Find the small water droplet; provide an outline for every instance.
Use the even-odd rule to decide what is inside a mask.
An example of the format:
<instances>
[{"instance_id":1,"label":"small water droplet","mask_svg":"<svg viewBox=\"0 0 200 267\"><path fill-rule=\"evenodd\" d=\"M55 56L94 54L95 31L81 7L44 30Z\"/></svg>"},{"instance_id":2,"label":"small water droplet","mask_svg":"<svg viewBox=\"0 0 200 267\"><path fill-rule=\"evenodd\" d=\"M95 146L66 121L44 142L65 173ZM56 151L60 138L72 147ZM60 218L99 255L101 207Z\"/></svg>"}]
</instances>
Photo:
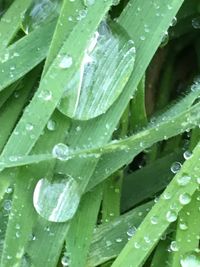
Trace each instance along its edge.
<instances>
[{"instance_id":1,"label":"small water droplet","mask_svg":"<svg viewBox=\"0 0 200 267\"><path fill-rule=\"evenodd\" d=\"M70 260L68 256L64 255L61 260L61 263L63 267L68 267L70 263Z\"/></svg>"},{"instance_id":2,"label":"small water droplet","mask_svg":"<svg viewBox=\"0 0 200 267\"><path fill-rule=\"evenodd\" d=\"M171 166L171 168L170 168L173 173L179 173L177 172L181 169L182 165L180 162L174 162Z\"/></svg>"},{"instance_id":3,"label":"small water droplet","mask_svg":"<svg viewBox=\"0 0 200 267\"><path fill-rule=\"evenodd\" d=\"M151 220L151 223L155 225L158 224L158 216L155 216L151 217L150 222Z\"/></svg>"},{"instance_id":4,"label":"small water droplet","mask_svg":"<svg viewBox=\"0 0 200 267\"><path fill-rule=\"evenodd\" d=\"M52 92L48 90L43 90L39 93L38 98L42 99L46 101L50 101L52 98Z\"/></svg>"},{"instance_id":5,"label":"small water droplet","mask_svg":"<svg viewBox=\"0 0 200 267\"><path fill-rule=\"evenodd\" d=\"M122 238L117 238L116 241L118 243L122 242Z\"/></svg>"},{"instance_id":6,"label":"small water droplet","mask_svg":"<svg viewBox=\"0 0 200 267\"><path fill-rule=\"evenodd\" d=\"M54 131L56 128L56 122L54 120L50 119L47 124L47 129L50 131Z\"/></svg>"},{"instance_id":7,"label":"small water droplet","mask_svg":"<svg viewBox=\"0 0 200 267\"><path fill-rule=\"evenodd\" d=\"M70 159L69 154L70 150L68 146L62 143L60 143L56 144L53 148L52 153L53 157L54 157L62 161L66 161L66 160Z\"/></svg>"},{"instance_id":8,"label":"small water droplet","mask_svg":"<svg viewBox=\"0 0 200 267\"><path fill-rule=\"evenodd\" d=\"M192 153L189 151L185 151L183 154L185 160L187 160L191 158L192 157Z\"/></svg>"},{"instance_id":9,"label":"small water droplet","mask_svg":"<svg viewBox=\"0 0 200 267\"><path fill-rule=\"evenodd\" d=\"M191 196L189 194L185 193L181 194L179 197L179 201L182 205L186 205L190 203L191 200Z\"/></svg>"},{"instance_id":10,"label":"small water droplet","mask_svg":"<svg viewBox=\"0 0 200 267\"><path fill-rule=\"evenodd\" d=\"M184 176L181 176L177 178L177 182L180 186L184 186L188 184L191 180L191 177L187 175L182 175Z\"/></svg>"},{"instance_id":11,"label":"small water droplet","mask_svg":"<svg viewBox=\"0 0 200 267\"><path fill-rule=\"evenodd\" d=\"M136 227L132 227L128 229L127 234L129 237L132 237L135 233L137 229Z\"/></svg>"},{"instance_id":12,"label":"small water droplet","mask_svg":"<svg viewBox=\"0 0 200 267\"><path fill-rule=\"evenodd\" d=\"M167 221L169 222L173 222L177 220L177 213L173 211L172 212L171 210L167 212L166 217Z\"/></svg>"},{"instance_id":13,"label":"small water droplet","mask_svg":"<svg viewBox=\"0 0 200 267\"><path fill-rule=\"evenodd\" d=\"M170 244L170 250L174 252L178 251L178 246L176 241L172 241Z\"/></svg>"},{"instance_id":14,"label":"small water droplet","mask_svg":"<svg viewBox=\"0 0 200 267\"><path fill-rule=\"evenodd\" d=\"M34 127L33 126L31 123L27 123L25 128L26 128L27 131L32 131Z\"/></svg>"},{"instance_id":15,"label":"small water droplet","mask_svg":"<svg viewBox=\"0 0 200 267\"><path fill-rule=\"evenodd\" d=\"M3 202L3 206L4 210L9 211L11 210L12 206L12 201L10 200L6 200Z\"/></svg>"},{"instance_id":16,"label":"small water droplet","mask_svg":"<svg viewBox=\"0 0 200 267\"><path fill-rule=\"evenodd\" d=\"M65 56L61 59L61 60L59 64L59 67L63 69L66 69L71 67L73 63L73 60L71 56L67 55Z\"/></svg>"},{"instance_id":17,"label":"small water droplet","mask_svg":"<svg viewBox=\"0 0 200 267\"><path fill-rule=\"evenodd\" d=\"M193 18L192 21L192 25L194 29L200 29L200 17L195 17L197 18Z\"/></svg>"}]
</instances>

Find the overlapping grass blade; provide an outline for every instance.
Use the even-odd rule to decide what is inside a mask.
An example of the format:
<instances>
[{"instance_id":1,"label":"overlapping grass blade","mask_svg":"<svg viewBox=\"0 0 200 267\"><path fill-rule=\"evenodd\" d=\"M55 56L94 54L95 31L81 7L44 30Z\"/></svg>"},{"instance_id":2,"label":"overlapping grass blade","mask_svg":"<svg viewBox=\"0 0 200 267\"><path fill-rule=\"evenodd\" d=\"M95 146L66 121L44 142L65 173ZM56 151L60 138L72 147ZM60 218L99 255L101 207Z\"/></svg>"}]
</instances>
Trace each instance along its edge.
<instances>
[{"instance_id":1,"label":"overlapping grass blade","mask_svg":"<svg viewBox=\"0 0 200 267\"><path fill-rule=\"evenodd\" d=\"M2 49L6 48L10 43L19 29L20 28L20 24L22 20L22 16L29 6L31 2L31 0L15 0L1 19L0 23L0 27L1 39L2 40L0 44L0 49L2 52Z\"/></svg>"},{"instance_id":2,"label":"overlapping grass blade","mask_svg":"<svg viewBox=\"0 0 200 267\"><path fill-rule=\"evenodd\" d=\"M198 164L200 153L200 144L197 145L193 152L193 157L185 161L180 171L175 176L171 183L168 186L157 203L156 203L152 209L146 217L138 229L134 237L129 241L116 260L112 266L115 267L127 265L128 266L141 266L145 261L169 225L176 220L180 211L183 207L183 203L179 201L180 197L185 194L189 196L193 195L198 187L197 179L199 175L199 169ZM185 175L187 175L188 172L191 178L191 179L186 186L182 186L178 181ZM156 224L152 223L152 220L156 218L157 221Z\"/></svg>"},{"instance_id":3,"label":"overlapping grass blade","mask_svg":"<svg viewBox=\"0 0 200 267\"><path fill-rule=\"evenodd\" d=\"M13 44L0 52L0 65L1 79L0 90L2 90L17 80L22 77L42 61L46 57L48 49L52 36L55 25L55 21L54 23L46 25L45 26L34 31Z\"/></svg>"},{"instance_id":4,"label":"overlapping grass blade","mask_svg":"<svg viewBox=\"0 0 200 267\"><path fill-rule=\"evenodd\" d=\"M97 266L100 264L116 257L125 245L130 237L134 234L137 228L140 224L152 206L154 202L150 202L143 205L139 206L131 211L115 219L111 222L105 223L98 227L94 233L93 240L91 244L90 250L88 258L88 266Z\"/></svg>"}]
</instances>

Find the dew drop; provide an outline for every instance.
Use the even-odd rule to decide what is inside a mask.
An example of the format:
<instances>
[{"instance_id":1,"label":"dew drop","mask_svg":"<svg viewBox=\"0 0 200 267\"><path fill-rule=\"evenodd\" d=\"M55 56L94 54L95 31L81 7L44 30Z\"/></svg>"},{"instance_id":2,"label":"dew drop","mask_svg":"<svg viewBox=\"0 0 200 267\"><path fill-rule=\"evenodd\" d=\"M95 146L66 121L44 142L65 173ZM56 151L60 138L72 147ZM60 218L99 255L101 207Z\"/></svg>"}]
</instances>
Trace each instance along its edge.
<instances>
[{"instance_id":1,"label":"dew drop","mask_svg":"<svg viewBox=\"0 0 200 267\"><path fill-rule=\"evenodd\" d=\"M32 131L34 127L33 126L31 123L27 123L25 128L26 128L27 131Z\"/></svg>"},{"instance_id":2,"label":"dew drop","mask_svg":"<svg viewBox=\"0 0 200 267\"><path fill-rule=\"evenodd\" d=\"M188 228L186 224L184 223L179 223L179 228L182 230L187 230Z\"/></svg>"},{"instance_id":3,"label":"dew drop","mask_svg":"<svg viewBox=\"0 0 200 267\"><path fill-rule=\"evenodd\" d=\"M177 172L181 169L182 165L180 162L174 162L171 166L171 168L170 168L173 173L179 173Z\"/></svg>"},{"instance_id":4,"label":"dew drop","mask_svg":"<svg viewBox=\"0 0 200 267\"><path fill-rule=\"evenodd\" d=\"M197 18L192 19L192 25L194 29L200 29L200 17L195 17Z\"/></svg>"},{"instance_id":5,"label":"dew drop","mask_svg":"<svg viewBox=\"0 0 200 267\"><path fill-rule=\"evenodd\" d=\"M71 56L67 55L65 56L61 59L61 60L59 64L59 67L63 69L67 69L71 67L73 63L73 60Z\"/></svg>"},{"instance_id":6,"label":"dew drop","mask_svg":"<svg viewBox=\"0 0 200 267\"><path fill-rule=\"evenodd\" d=\"M151 223L155 225L158 224L158 216L155 216L151 217L150 222L151 220Z\"/></svg>"},{"instance_id":7,"label":"dew drop","mask_svg":"<svg viewBox=\"0 0 200 267\"><path fill-rule=\"evenodd\" d=\"M12 201L10 200L6 200L3 202L3 206L4 210L9 211L11 210L12 205Z\"/></svg>"},{"instance_id":8,"label":"dew drop","mask_svg":"<svg viewBox=\"0 0 200 267\"><path fill-rule=\"evenodd\" d=\"M185 186L191 181L191 177L186 175L184 175L177 178L177 183L181 186Z\"/></svg>"},{"instance_id":9,"label":"dew drop","mask_svg":"<svg viewBox=\"0 0 200 267\"><path fill-rule=\"evenodd\" d=\"M172 241L170 245L170 250L174 252L178 251L178 246L176 241Z\"/></svg>"},{"instance_id":10,"label":"dew drop","mask_svg":"<svg viewBox=\"0 0 200 267\"><path fill-rule=\"evenodd\" d=\"M95 2L95 0L84 0L84 4L87 6L92 6Z\"/></svg>"},{"instance_id":11,"label":"dew drop","mask_svg":"<svg viewBox=\"0 0 200 267\"><path fill-rule=\"evenodd\" d=\"M183 154L184 159L187 160L191 158L192 157L192 153L189 151L185 151Z\"/></svg>"},{"instance_id":12,"label":"dew drop","mask_svg":"<svg viewBox=\"0 0 200 267\"><path fill-rule=\"evenodd\" d=\"M57 181L51 182L44 178L40 179L37 184L34 191L33 199L33 203L35 208L39 215L49 221L54 222L64 222L72 218L75 213L79 203L80 199L80 195L78 185L76 181L72 177L68 176L67 178Z\"/></svg>"},{"instance_id":13,"label":"dew drop","mask_svg":"<svg viewBox=\"0 0 200 267\"><path fill-rule=\"evenodd\" d=\"M61 263L63 267L68 267L70 263L70 260L68 256L64 255L61 260Z\"/></svg>"},{"instance_id":14,"label":"dew drop","mask_svg":"<svg viewBox=\"0 0 200 267\"><path fill-rule=\"evenodd\" d=\"M50 131L54 131L56 128L56 122L54 120L50 119L47 124L47 129Z\"/></svg>"},{"instance_id":15,"label":"dew drop","mask_svg":"<svg viewBox=\"0 0 200 267\"><path fill-rule=\"evenodd\" d=\"M179 201L182 205L186 205L190 203L191 200L191 196L189 194L185 193L181 194L179 197Z\"/></svg>"},{"instance_id":16,"label":"dew drop","mask_svg":"<svg viewBox=\"0 0 200 267\"><path fill-rule=\"evenodd\" d=\"M38 98L45 100L43 101L50 101L52 98L52 92L48 90L43 90L39 93Z\"/></svg>"},{"instance_id":17,"label":"dew drop","mask_svg":"<svg viewBox=\"0 0 200 267\"><path fill-rule=\"evenodd\" d=\"M177 220L177 213L173 211L172 212L171 210L167 212L166 217L167 221L169 222L173 222Z\"/></svg>"},{"instance_id":18,"label":"dew drop","mask_svg":"<svg viewBox=\"0 0 200 267\"><path fill-rule=\"evenodd\" d=\"M56 144L53 148L52 153L53 157L54 157L62 161L66 161L66 160L70 159L69 154L70 150L68 146L62 143L60 143Z\"/></svg>"},{"instance_id":19,"label":"dew drop","mask_svg":"<svg viewBox=\"0 0 200 267\"><path fill-rule=\"evenodd\" d=\"M127 234L129 237L132 237L135 233L137 229L136 227L132 227L128 229Z\"/></svg>"}]
</instances>

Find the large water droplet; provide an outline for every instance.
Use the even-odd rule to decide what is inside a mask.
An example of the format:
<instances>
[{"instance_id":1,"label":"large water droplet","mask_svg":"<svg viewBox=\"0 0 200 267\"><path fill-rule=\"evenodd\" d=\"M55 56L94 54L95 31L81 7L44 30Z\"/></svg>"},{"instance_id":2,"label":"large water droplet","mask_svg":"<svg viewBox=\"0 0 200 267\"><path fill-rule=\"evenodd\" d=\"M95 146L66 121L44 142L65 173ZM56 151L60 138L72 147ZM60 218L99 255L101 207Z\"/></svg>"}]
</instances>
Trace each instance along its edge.
<instances>
[{"instance_id":1,"label":"large water droplet","mask_svg":"<svg viewBox=\"0 0 200 267\"><path fill-rule=\"evenodd\" d=\"M33 202L35 208L39 215L49 221L54 222L64 222L72 218L75 213L78 206L80 200L80 196L77 182L73 178L69 176L70 177L57 181L53 181L52 183L48 180L44 178L38 181L34 191Z\"/></svg>"},{"instance_id":2,"label":"large water droplet","mask_svg":"<svg viewBox=\"0 0 200 267\"><path fill-rule=\"evenodd\" d=\"M47 23L51 21L56 18L59 14L60 7L62 1L46 0L34 0L24 15L23 21L22 24L22 28L26 34L27 34L34 29L38 27L42 24Z\"/></svg>"}]
</instances>

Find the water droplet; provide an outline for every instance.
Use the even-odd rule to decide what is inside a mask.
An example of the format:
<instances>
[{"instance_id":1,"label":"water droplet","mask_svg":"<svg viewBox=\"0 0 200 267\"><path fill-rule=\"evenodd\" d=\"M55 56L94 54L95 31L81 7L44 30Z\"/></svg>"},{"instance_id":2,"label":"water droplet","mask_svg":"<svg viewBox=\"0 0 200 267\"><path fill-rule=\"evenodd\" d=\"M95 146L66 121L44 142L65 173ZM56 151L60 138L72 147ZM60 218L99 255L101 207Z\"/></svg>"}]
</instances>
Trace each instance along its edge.
<instances>
[{"instance_id":1,"label":"water droplet","mask_svg":"<svg viewBox=\"0 0 200 267\"><path fill-rule=\"evenodd\" d=\"M170 245L170 250L174 252L178 251L178 246L176 241L172 241Z\"/></svg>"},{"instance_id":2,"label":"water droplet","mask_svg":"<svg viewBox=\"0 0 200 267\"><path fill-rule=\"evenodd\" d=\"M167 221L169 222L173 222L177 220L177 213L173 211L172 212L171 210L167 212L166 217Z\"/></svg>"},{"instance_id":3,"label":"water droplet","mask_svg":"<svg viewBox=\"0 0 200 267\"><path fill-rule=\"evenodd\" d=\"M183 155L185 160L187 160L191 158L192 157L192 153L189 151L185 151Z\"/></svg>"},{"instance_id":4,"label":"water droplet","mask_svg":"<svg viewBox=\"0 0 200 267\"><path fill-rule=\"evenodd\" d=\"M66 69L71 67L73 63L73 60L71 56L67 55L65 56L61 59L61 60L59 64L59 67L63 69Z\"/></svg>"},{"instance_id":5,"label":"water droplet","mask_svg":"<svg viewBox=\"0 0 200 267\"><path fill-rule=\"evenodd\" d=\"M6 200L3 202L3 206L4 210L9 211L11 210L12 206L12 201L10 200Z\"/></svg>"},{"instance_id":6,"label":"water droplet","mask_svg":"<svg viewBox=\"0 0 200 267\"><path fill-rule=\"evenodd\" d=\"M56 127L56 122L54 120L50 119L47 124L47 129L50 131L54 131Z\"/></svg>"},{"instance_id":7,"label":"water droplet","mask_svg":"<svg viewBox=\"0 0 200 267\"><path fill-rule=\"evenodd\" d=\"M42 99L46 101L50 101L52 98L52 92L48 90L43 90L39 93L38 98Z\"/></svg>"},{"instance_id":8,"label":"water droplet","mask_svg":"<svg viewBox=\"0 0 200 267\"><path fill-rule=\"evenodd\" d=\"M7 195L8 194L11 194L13 191L12 187L8 187L6 190Z\"/></svg>"},{"instance_id":9,"label":"water droplet","mask_svg":"<svg viewBox=\"0 0 200 267\"><path fill-rule=\"evenodd\" d=\"M33 126L31 123L27 123L25 128L26 128L27 131L32 131L34 127Z\"/></svg>"},{"instance_id":10,"label":"water droplet","mask_svg":"<svg viewBox=\"0 0 200 267\"><path fill-rule=\"evenodd\" d=\"M57 181L51 182L44 178L39 180L35 188L33 198L33 203L35 208L39 215L49 221L54 222L64 222L72 218L75 213L79 203L80 199L80 195L78 185L76 181L72 177L68 176L67 178Z\"/></svg>"},{"instance_id":11,"label":"water droplet","mask_svg":"<svg viewBox=\"0 0 200 267\"><path fill-rule=\"evenodd\" d=\"M158 224L158 216L155 216L151 217L150 222L151 220L151 223L155 225Z\"/></svg>"},{"instance_id":12,"label":"water droplet","mask_svg":"<svg viewBox=\"0 0 200 267\"><path fill-rule=\"evenodd\" d=\"M184 186L188 184L191 180L191 177L186 175L182 175L184 176L181 176L177 178L177 182L180 186Z\"/></svg>"},{"instance_id":13,"label":"water droplet","mask_svg":"<svg viewBox=\"0 0 200 267\"><path fill-rule=\"evenodd\" d=\"M167 46L167 44L169 40L169 35L167 31L163 34L163 36L161 41L161 45L159 46L164 47L166 44Z\"/></svg>"},{"instance_id":14,"label":"water droplet","mask_svg":"<svg viewBox=\"0 0 200 267\"><path fill-rule=\"evenodd\" d=\"M171 22L170 26L172 27L176 25L177 23L177 19L178 18L174 17Z\"/></svg>"},{"instance_id":15,"label":"water droplet","mask_svg":"<svg viewBox=\"0 0 200 267\"><path fill-rule=\"evenodd\" d=\"M182 165L180 162L174 162L171 166L171 171L174 173L179 173L177 172L181 169Z\"/></svg>"},{"instance_id":16,"label":"water droplet","mask_svg":"<svg viewBox=\"0 0 200 267\"><path fill-rule=\"evenodd\" d=\"M68 267L70 263L70 258L68 256L64 255L61 260L61 263L63 267Z\"/></svg>"},{"instance_id":17,"label":"water droplet","mask_svg":"<svg viewBox=\"0 0 200 267\"><path fill-rule=\"evenodd\" d=\"M128 229L127 234L129 237L132 237L135 233L137 229L136 227L132 227Z\"/></svg>"},{"instance_id":18,"label":"water droplet","mask_svg":"<svg viewBox=\"0 0 200 267\"><path fill-rule=\"evenodd\" d=\"M200 29L200 17L195 17L197 18L192 19L192 25L194 29Z\"/></svg>"},{"instance_id":19,"label":"water droplet","mask_svg":"<svg viewBox=\"0 0 200 267\"><path fill-rule=\"evenodd\" d=\"M200 257L198 253L192 252L193 253L187 254L180 260L181 267L199 267L200 265Z\"/></svg>"},{"instance_id":20,"label":"water droplet","mask_svg":"<svg viewBox=\"0 0 200 267\"><path fill-rule=\"evenodd\" d=\"M191 196L189 194L185 193L181 194L179 197L179 201L182 205L186 205L190 203L191 200Z\"/></svg>"},{"instance_id":21,"label":"water droplet","mask_svg":"<svg viewBox=\"0 0 200 267\"><path fill-rule=\"evenodd\" d=\"M188 228L186 224L181 222L179 224L179 228L182 230L187 230Z\"/></svg>"},{"instance_id":22,"label":"water droplet","mask_svg":"<svg viewBox=\"0 0 200 267\"><path fill-rule=\"evenodd\" d=\"M95 2L95 0L84 0L84 4L87 6L92 6Z\"/></svg>"},{"instance_id":23,"label":"water droplet","mask_svg":"<svg viewBox=\"0 0 200 267\"><path fill-rule=\"evenodd\" d=\"M70 150L68 146L62 143L59 143L55 145L52 151L52 153L53 157L54 157L62 161L66 161L66 160L70 159L69 154Z\"/></svg>"}]
</instances>

